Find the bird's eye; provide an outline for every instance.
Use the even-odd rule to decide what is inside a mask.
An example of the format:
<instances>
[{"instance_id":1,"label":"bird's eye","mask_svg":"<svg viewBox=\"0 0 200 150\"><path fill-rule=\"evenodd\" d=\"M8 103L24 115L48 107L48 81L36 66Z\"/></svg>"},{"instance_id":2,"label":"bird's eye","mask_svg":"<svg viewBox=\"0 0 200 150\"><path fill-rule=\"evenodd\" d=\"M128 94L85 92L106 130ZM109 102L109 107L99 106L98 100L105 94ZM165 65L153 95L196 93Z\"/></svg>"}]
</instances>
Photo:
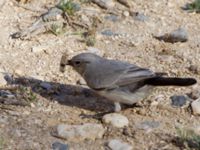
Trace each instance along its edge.
<instances>
[{"instance_id":1,"label":"bird's eye","mask_svg":"<svg viewBox=\"0 0 200 150\"><path fill-rule=\"evenodd\" d=\"M78 65L80 64L80 61L75 61L75 64Z\"/></svg>"}]
</instances>

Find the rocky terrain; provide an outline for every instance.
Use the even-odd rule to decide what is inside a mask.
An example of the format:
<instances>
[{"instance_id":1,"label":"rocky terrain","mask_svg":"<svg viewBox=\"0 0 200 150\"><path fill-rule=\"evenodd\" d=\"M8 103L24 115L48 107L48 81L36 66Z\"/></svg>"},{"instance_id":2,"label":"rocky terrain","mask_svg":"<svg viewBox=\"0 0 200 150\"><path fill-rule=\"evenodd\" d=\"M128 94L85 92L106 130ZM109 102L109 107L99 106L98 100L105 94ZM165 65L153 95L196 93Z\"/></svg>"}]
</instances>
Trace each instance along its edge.
<instances>
[{"instance_id":1,"label":"rocky terrain","mask_svg":"<svg viewBox=\"0 0 200 150\"><path fill-rule=\"evenodd\" d=\"M41 15L46 13L59 2L55 0L45 0L41 1L33 0L22 1L8 0L0 0L0 117L0 150L68 150L99 150L103 149L122 150L166 150L199 149L200 143L200 88L199 83L189 87L159 87L145 100L131 108L123 109L120 113L108 114L103 113L113 110L113 104L105 99L98 96L88 88L83 80L71 67L67 67L64 74L59 71L61 57L65 53L69 58L81 52L92 52L104 57L126 61L159 72L165 72L168 76L179 77L192 77L200 81L200 14L181 9L188 3L193 1L182 0L176 1L170 0L122 1L107 0L103 9L93 1L75 1L80 8L74 12L68 11L69 16L63 17L62 12L52 16L61 20L61 25L66 24L64 32L56 25L56 29L40 25L33 34L27 34L30 30L30 26L36 22L45 23L44 16L41 20ZM186 135L188 130L194 133L197 139ZM178 35L179 39L171 40L171 36ZM83 36L85 31L87 35Z\"/></svg>"}]
</instances>

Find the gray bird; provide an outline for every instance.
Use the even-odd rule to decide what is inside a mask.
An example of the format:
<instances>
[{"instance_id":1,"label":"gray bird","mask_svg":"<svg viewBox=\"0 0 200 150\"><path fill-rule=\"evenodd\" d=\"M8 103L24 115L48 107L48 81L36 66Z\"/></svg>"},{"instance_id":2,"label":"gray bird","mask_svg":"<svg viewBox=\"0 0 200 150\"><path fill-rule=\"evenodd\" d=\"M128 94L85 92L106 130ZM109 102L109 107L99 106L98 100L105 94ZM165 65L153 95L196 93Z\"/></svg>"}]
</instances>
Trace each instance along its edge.
<instances>
[{"instance_id":1,"label":"gray bird","mask_svg":"<svg viewBox=\"0 0 200 150\"><path fill-rule=\"evenodd\" d=\"M92 53L82 53L75 56L70 60L62 60L60 65L63 72L64 65L69 65L73 67L85 80L88 86L92 89L98 94L114 102L116 112L120 111L121 107L120 103L125 104L131 105L146 98L155 86L187 86L195 84L197 82L194 78L190 78L162 77L162 74L158 73L155 73L148 69L139 67L135 65L124 62L123 61L107 59L99 56Z\"/></svg>"}]
</instances>

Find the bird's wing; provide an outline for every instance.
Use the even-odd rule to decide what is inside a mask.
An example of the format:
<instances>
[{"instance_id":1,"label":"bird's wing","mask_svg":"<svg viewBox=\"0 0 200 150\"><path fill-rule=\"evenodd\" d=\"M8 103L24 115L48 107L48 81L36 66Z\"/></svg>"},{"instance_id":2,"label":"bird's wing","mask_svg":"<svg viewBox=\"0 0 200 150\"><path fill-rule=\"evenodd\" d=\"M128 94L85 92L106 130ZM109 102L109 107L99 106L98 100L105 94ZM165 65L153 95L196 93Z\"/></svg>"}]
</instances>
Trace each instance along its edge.
<instances>
[{"instance_id":1,"label":"bird's wing","mask_svg":"<svg viewBox=\"0 0 200 150\"><path fill-rule=\"evenodd\" d=\"M133 84L144 80L152 77L155 76L155 73L154 73L148 69L144 68L141 68L137 66L133 65L129 67L125 70L124 69L124 73L120 75L118 79L115 83L115 85L119 86L123 86L129 84Z\"/></svg>"},{"instance_id":2,"label":"bird's wing","mask_svg":"<svg viewBox=\"0 0 200 150\"><path fill-rule=\"evenodd\" d=\"M94 70L92 74L90 73L86 73L85 76L86 81L89 87L90 87L97 90L98 89L111 89L116 87L123 86L129 84L133 84L137 82L139 82L143 80L151 77L156 75L153 72L148 69L138 67L138 66L123 62L119 61L109 60L111 61L102 62L98 68L97 70L97 66L94 66L93 70Z\"/></svg>"}]
</instances>

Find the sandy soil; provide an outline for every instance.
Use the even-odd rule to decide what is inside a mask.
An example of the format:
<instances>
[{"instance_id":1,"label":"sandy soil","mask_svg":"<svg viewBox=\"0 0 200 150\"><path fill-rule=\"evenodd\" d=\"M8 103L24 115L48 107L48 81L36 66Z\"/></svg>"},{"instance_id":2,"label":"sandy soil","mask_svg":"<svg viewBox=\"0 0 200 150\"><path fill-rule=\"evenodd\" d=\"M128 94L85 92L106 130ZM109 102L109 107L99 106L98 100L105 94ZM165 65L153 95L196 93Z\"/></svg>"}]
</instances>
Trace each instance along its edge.
<instances>
[{"instance_id":1,"label":"sandy soil","mask_svg":"<svg viewBox=\"0 0 200 150\"><path fill-rule=\"evenodd\" d=\"M198 116L193 116L187 108L172 108L171 103L170 96L177 95L184 95L191 92L194 87L179 88L175 87L164 87L156 88L152 94L145 101L140 104L140 107L129 108L120 112L129 119L130 125L125 129L117 129L107 126L108 130L103 138L92 141L89 140L81 142L69 142L57 138L51 135L52 128L57 125L63 123L70 124L97 123L101 123L101 120L90 118L83 118L80 114L91 115L113 109L113 105L105 100L77 84L81 77L73 69L69 67L63 75L59 70L59 65L61 57L64 52L74 55L87 50L87 47L85 43L80 42L81 37L76 35L65 36L63 35L56 36L50 33L41 34L29 40L13 39L9 36L20 29L27 27L35 21L35 16L39 16L41 12L35 12L18 7L11 1L6 1L0 10L0 70L16 77L23 76L23 82L19 81L23 86L30 85L36 89L37 101L32 103L31 107L10 106L13 110L8 111L0 110L0 135L4 142L4 149L28 150L33 149L42 150L51 149L51 144L56 141L60 141L69 144L71 149L88 150L101 149L105 149L105 142L114 138L118 138L134 146L134 150L181 149L180 145L175 142L177 134L175 126L179 125L186 127L192 127L198 125L200 120ZM137 21L132 16L124 17L123 15L115 22L103 18L109 14L104 13L102 9L95 5L89 6L97 9L101 12L99 16L103 21L98 30L97 39L95 46L104 57L127 61L160 72L166 72L170 76L194 77L199 81L200 75L191 72L187 69L191 64L196 65L200 64L200 50L199 46L200 38L200 15L195 13L188 13L180 8L189 1L183 0L176 1L170 0L162 0L156 1L152 0L144 1L136 0L132 2L132 11L143 13L149 19L145 21ZM182 26L188 33L189 40L184 43L176 43L172 44L156 40L152 35L161 35L172 31ZM139 123L146 120L151 121L158 121L160 125L150 132L140 130L135 126ZM42 1L32 0L26 4L38 8L49 8L55 4L55 0L48 0ZM58 91L58 94L37 90L38 86L36 80L47 81L52 87ZM100 33L108 29L115 33L119 33L119 36L105 36ZM40 46L44 47L45 51L36 52L32 52L32 48ZM126 11L125 7L117 3L115 7ZM155 106L151 104L159 97L162 97ZM34 78L34 83L29 83L28 79L30 77ZM125 134L123 130L127 130L129 134Z\"/></svg>"}]
</instances>

